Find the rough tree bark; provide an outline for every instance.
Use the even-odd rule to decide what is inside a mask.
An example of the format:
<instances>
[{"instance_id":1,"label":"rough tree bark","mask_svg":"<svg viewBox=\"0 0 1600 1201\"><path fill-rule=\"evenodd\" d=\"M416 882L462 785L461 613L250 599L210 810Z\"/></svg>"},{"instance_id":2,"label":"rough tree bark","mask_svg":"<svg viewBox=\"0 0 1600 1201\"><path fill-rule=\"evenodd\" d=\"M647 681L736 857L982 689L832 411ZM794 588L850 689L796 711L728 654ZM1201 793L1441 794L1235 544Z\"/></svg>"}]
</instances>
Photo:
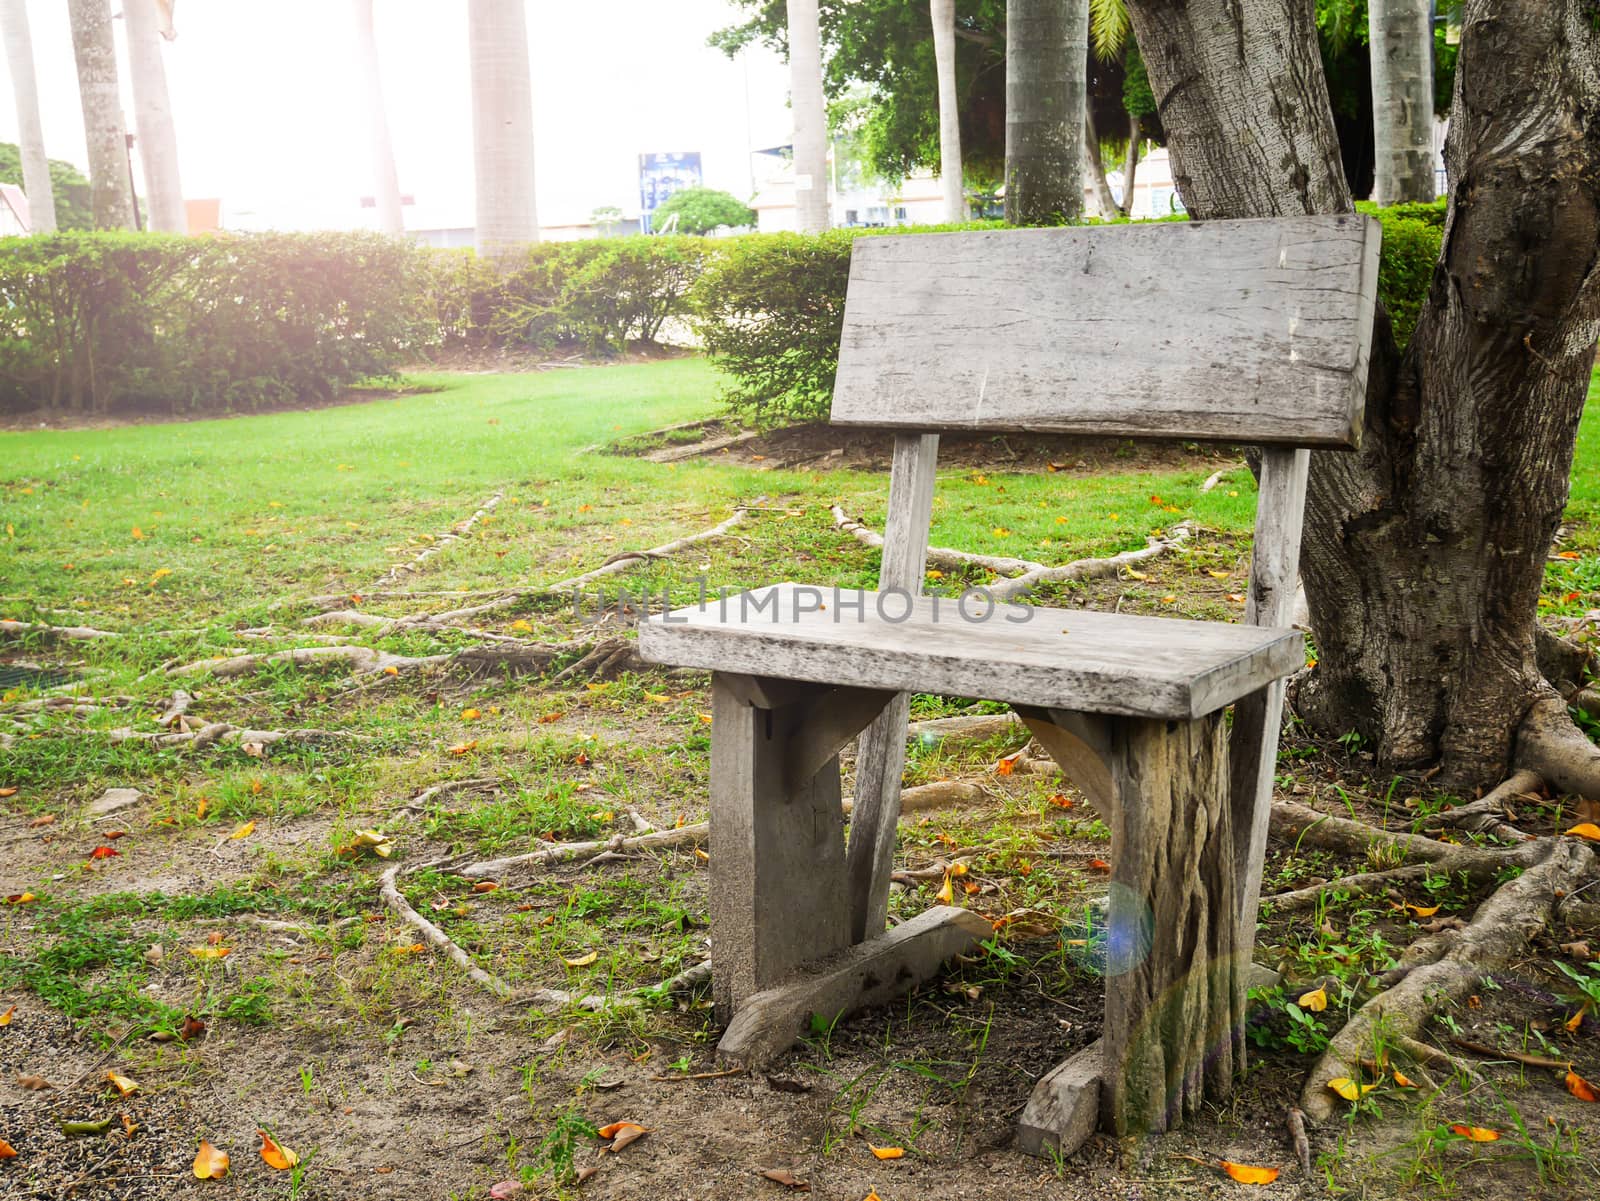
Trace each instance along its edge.
<instances>
[{"instance_id":1,"label":"rough tree bark","mask_svg":"<svg viewBox=\"0 0 1600 1201\"><path fill-rule=\"evenodd\" d=\"M476 220L475 243L478 254L499 260L538 240L536 205L531 73L529 62L525 0L468 0L468 20L471 78Z\"/></svg>"},{"instance_id":2,"label":"rough tree bark","mask_svg":"<svg viewBox=\"0 0 1600 1201\"><path fill-rule=\"evenodd\" d=\"M136 142L143 170L149 229L162 232L187 233L187 220L181 184L175 127L162 56L162 42L174 37L169 10L154 0L123 0L128 48L129 66L135 106Z\"/></svg>"},{"instance_id":3,"label":"rough tree bark","mask_svg":"<svg viewBox=\"0 0 1600 1201\"><path fill-rule=\"evenodd\" d=\"M1302 712L1324 732L1360 731L1385 767L1439 764L1448 783L1491 787L1516 763L1600 796L1600 752L1569 728L1535 661L1535 615L1546 555L1565 504L1577 426L1600 334L1600 85L1600 34L1590 0L1469 0L1464 17L1450 140L1451 208L1439 261L1410 345L1400 353L1382 316L1374 340L1363 448L1356 454L1313 454L1302 565L1320 662L1298 697ZM1200 219L1350 210L1308 0L1132 0L1131 14L1173 150L1175 177L1190 213Z\"/></svg>"},{"instance_id":4,"label":"rough tree bark","mask_svg":"<svg viewBox=\"0 0 1600 1201\"><path fill-rule=\"evenodd\" d=\"M1088 0L1009 0L1006 24L1006 117L1005 220L1011 224L1046 224L1075 221L1082 215L1088 21Z\"/></svg>"},{"instance_id":5,"label":"rough tree bark","mask_svg":"<svg viewBox=\"0 0 1600 1201\"><path fill-rule=\"evenodd\" d=\"M133 229L135 222L127 159L126 128L120 102L117 65L111 22L110 0L68 0L92 188L92 209L96 229Z\"/></svg>"},{"instance_id":6,"label":"rough tree bark","mask_svg":"<svg viewBox=\"0 0 1600 1201\"><path fill-rule=\"evenodd\" d=\"M1142 122L1140 117L1130 115L1129 124L1128 146L1123 173L1123 194L1120 209L1122 215L1127 216L1131 213L1142 139Z\"/></svg>"},{"instance_id":7,"label":"rough tree bark","mask_svg":"<svg viewBox=\"0 0 1600 1201\"><path fill-rule=\"evenodd\" d=\"M398 236L404 232L402 206L392 142L386 114L374 25L373 0L352 0L356 55L360 71L364 113L366 118L368 151L370 160L379 231Z\"/></svg>"},{"instance_id":8,"label":"rough tree bark","mask_svg":"<svg viewBox=\"0 0 1600 1201\"><path fill-rule=\"evenodd\" d=\"M803 233L823 232L830 227L827 154L827 127L822 75L820 22L818 0L787 0L787 24L792 108L794 120L793 159L797 229Z\"/></svg>"},{"instance_id":9,"label":"rough tree bark","mask_svg":"<svg viewBox=\"0 0 1600 1201\"><path fill-rule=\"evenodd\" d=\"M25 0L0 0L0 36L4 41L8 69L12 77L18 120L24 191L29 204L31 232L52 234L57 228L52 184L43 139L30 31Z\"/></svg>"},{"instance_id":10,"label":"rough tree bark","mask_svg":"<svg viewBox=\"0 0 1600 1201\"><path fill-rule=\"evenodd\" d=\"M1436 195L1433 146L1432 0L1368 0L1375 143L1375 179L1373 199L1380 204L1432 201Z\"/></svg>"},{"instance_id":11,"label":"rough tree bark","mask_svg":"<svg viewBox=\"0 0 1600 1201\"><path fill-rule=\"evenodd\" d=\"M930 0L930 7L938 82L940 134L940 174L944 208L943 217L945 222L958 223L967 220L967 209L964 196L956 64L955 29L955 0Z\"/></svg>"}]
</instances>

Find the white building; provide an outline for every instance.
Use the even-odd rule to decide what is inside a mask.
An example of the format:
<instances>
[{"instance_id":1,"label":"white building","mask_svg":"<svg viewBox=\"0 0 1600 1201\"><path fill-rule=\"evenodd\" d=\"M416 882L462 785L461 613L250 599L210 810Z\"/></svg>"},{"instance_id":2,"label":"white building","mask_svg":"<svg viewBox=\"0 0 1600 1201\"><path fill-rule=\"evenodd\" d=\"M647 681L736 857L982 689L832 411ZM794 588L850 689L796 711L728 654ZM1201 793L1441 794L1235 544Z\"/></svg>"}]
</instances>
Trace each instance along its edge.
<instances>
[{"instance_id":1,"label":"white building","mask_svg":"<svg viewBox=\"0 0 1600 1201\"><path fill-rule=\"evenodd\" d=\"M21 188L13 184L0 183L0 236L17 236L30 234L31 230L28 202Z\"/></svg>"}]
</instances>

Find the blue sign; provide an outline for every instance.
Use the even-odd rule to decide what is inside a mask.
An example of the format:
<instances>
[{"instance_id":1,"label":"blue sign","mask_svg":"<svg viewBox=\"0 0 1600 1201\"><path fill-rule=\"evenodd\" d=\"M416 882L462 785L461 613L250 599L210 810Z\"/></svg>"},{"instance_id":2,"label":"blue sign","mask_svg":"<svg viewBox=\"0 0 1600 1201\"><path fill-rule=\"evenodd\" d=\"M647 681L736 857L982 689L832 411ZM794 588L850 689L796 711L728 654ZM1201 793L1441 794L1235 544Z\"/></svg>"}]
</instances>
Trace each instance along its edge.
<instances>
[{"instance_id":1,"label":"blue sign","mask_svg":"<svg viewBox=\"0 0 1600 1201\"><path fill-rule=\"evenodd\" d=\"M639 154L640 206L646 228L649 228L649 217L672 193L688 188L701 187L703 182L700 152L671 152Z\"/></svg>"}]
</instances>

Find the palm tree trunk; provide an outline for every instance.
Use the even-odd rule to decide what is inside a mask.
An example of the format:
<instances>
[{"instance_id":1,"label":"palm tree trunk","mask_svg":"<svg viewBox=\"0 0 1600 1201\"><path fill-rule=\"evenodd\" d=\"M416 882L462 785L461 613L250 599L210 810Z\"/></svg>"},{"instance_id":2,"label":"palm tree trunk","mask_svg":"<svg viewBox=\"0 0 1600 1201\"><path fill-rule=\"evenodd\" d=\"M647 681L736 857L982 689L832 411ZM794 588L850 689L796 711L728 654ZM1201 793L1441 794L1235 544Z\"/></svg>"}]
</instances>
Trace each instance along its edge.
<instances>
[{"instance_id":1,"label":"palm tree trunk","mask_svg":"<svg viewBox=\"0 0 1600 1201\"><path fill-rule=\"evenodd\" d=\"M964 194L956 67L955 24L955 0L930 0L938 83L940 130L940 168L945 222L957 223L967 220L968 214Z\"/></svg>"},{"instance_id":2,"label":"palm tree trunk","mask_svg":"<svg viewBox=\"0 0 1600 1201\"><path fill-rule=\"evenodd\" d=\"M822 75L820 25L818 0L786 0L788 41L791 78L791 106L794 117L793 151L794 155L796 221L798 230L809 233L826 231L831 225L828 188L827 127Z\"/></svg>"},{"instance_id":3,"label":"palm tree trunk","mask_svg":"<svg viewBox=\"0 0 1600 1201\"><path fill-rule=\"evenodd\" d=\"M126 128L120 102L116 57L111 24L110 0L67 0L79 83L92 190L92 211L97 229L134 228L135 221L127 161Z\"/></svg>"},{"instance_id":4,"label":"palm tree trunk","mask_svg":"<svg viewBox=\"0 0 1600 1201\"><path fill-rule=\"evenodd\" d=\"M1107 177L1098 137L1092 118L1086 107L1085 118L1084 160L1085 178L1089 186L1091 215L1104 219L1114 217L1119 211Z\"/></svg>"},{"instance_id":5,"label":"palm tree trunk","mask_svg":"<svg viewBox=\"0 0 1600 1201\"><path fill-rule=\"evenodd\" d=\"M166 14L158 11L157 0L123 0L137 131L136 143L142 160L150 230L187 233L187 223L180 178L176 135L162 57L163 28L170 29Z\"/></svg>"},{"instance_id":6,"label":"palm tree trunk","mask_svg":"<svg viewBox=\"0 0 1600 1201\"><path fill-rule=\"evenodd\" d=\"M1369 0L1369 33L1375 133L1375 172L1374 199L1381 204L1434 200L1437 194L1434 166L1433 131L1432 25L1430 0Z\"/></svg>"},{"instance_id":7,"label":"palm tree trunk","mask_svg":"<svg viewBox=\"0 0 1600 1201\"><path fill-rule=\"evenodd\" d=\"M525 0L469 0L468 7L476 197L476 245L479 254L499 260L539 238L536 212L531 72L529 63Z\"/></svg>"},{"instance_id":8,"label":"palm tree trunk","mask_svg":"<svg viewBox=\"0 0 1600 1201\"><path fill-rule=\"evenodd\" d=\"M1128 216L1131 212L1137 168L1139 162L1142 137L1142 124L1141 117L1130 115L1128 148L1124 168L1123 196L1120 208L1122 215Z\"/></svg>"},{"instance_id":9,"label":"palm tree trunk","mask_svg":"<svg viewBox=\"0 0 1600 1201\"><path fill-rule=\"evenodd\" d=\"M1084 209L1083 176L1088 20L1088 0L1010 0L1007 13L1006 148L1005 220L1013 224L1050 224L1079 220Z\"/></svg>"},{"instance_id":10,"label":"palm tree trunk","mask_svg":"<svg viewBox=\"0 0 1600 1201\"><path fill-rule=\"evenodd\" d=\"M43 140L29 26L25 0L0 0L0 37L4 38L6 59L13 83L18 119L24 190L29 205L31 230L36 233L51 233L57 229L52 185Z\"/></svg>"},{"instance_id":11,"label":"palm tree trunk","mask_svg":"<svg viewBox=\"0 0 1600 1201\"><path fill-rule=\"evenodd\" d=\"M386 116L373 17L373 0L352 0L356 37L356 57L359 65L368 126L368 142L379 229L386 234L399 235L404 233L402 206L392 142Z\"/></svg>"}]
</instances>

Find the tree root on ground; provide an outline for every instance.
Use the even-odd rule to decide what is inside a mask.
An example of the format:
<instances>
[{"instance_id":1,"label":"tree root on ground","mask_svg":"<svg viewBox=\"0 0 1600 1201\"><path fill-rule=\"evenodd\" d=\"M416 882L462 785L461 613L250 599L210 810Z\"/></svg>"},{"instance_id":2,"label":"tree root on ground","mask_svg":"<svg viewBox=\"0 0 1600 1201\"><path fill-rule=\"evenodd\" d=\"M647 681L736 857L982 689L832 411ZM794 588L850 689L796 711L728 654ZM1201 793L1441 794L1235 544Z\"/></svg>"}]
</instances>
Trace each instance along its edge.
<instances>
[{"instance_id":1,"label":"tree root on ground","mask_svg":"<svg viewBox=\"0 0 1600 1201\"><path fill-rule=\"evenodd\" d=\"M24 638L30 636L43 638L47 640L78 640L85 641L117 638L123 636L118 632L100 630L96 628L83 626L61 626L44 623L24 622L0 618L0 638Z\"/></svg>"},{"instance_id":2,"label":"tree root on ground","mask_svg":"<svg viewBox=\"0 0 1600 1201\"><path fill-rule=\"evenodd\" d=\"M1600 800L1600 750L1573 721L1563 700L1552 691L1536 699L1517 729L1514 759L1515 766L1535 772L1554 789L1592 800Z\"/></svg>"},{"instance_id":3,"label":"tree root on ground","mask_svg":"<svg viewBox=\"0 0 1600 1201\"><path fill-rule=\"evenodd\" d=\"M354 676L398 676L435 669L448 671L470 680L490 676L515 676L544 673L557 659L569 654L587 655L594 649L587 644L540 644L511 640L484 646L469 647L459 651L425 656L404 656L359 645L318 646L271 652L235 655L199 661L168 668L164 674L183 677L207 674L224 679L245 677L279 663L303 666L345 665Z\"/></svg>"},{"instance_id":4,"label":"tree root on ground","mask_svg":"<svg viewBox=\"0 0 1600 1201\"><path fill-rule=\"evenodd\" d=\"M468 955L443 931L418 913L406 900L399 890L396 880L401 867L394 865L385 870L380 877L380 892L385 904L405 922L420 932L429 944L442 951L472 979L502 1000L511 1000L512 990L505 982L476 965Z\"/></svg>"},{"instance_id":5,"label":"tree root on ground","mask_svg":"<svg viewBox=\"0 0 1600 1201\"><path fill-rule=\"evenodd\" d=\"M1512 841L1527 841L1534 837L1508 823L1516 819L1509 806L1513 799L1525 797L1535 799L1545 783L1537 773L1520 769L1481 799L1438 813L1433 820L1445 826L1469 831L1485 833Z\"/></svg>"},{"instance_id":6,"label":"tree root on ground","mask_svg":"<svg viewBox=\"0 0 1600 1201\"><path fill-rule=\"evenodd\" d=\"M703 542L723 537L746 519L749 510L741 506L728 518L714 527L644 550L622 552L607 559L601 566L583 574L533 588L512 590L482 603L436 614L402 618L396 629L425 629L458 625L463 621L512 607L529 597L557 595L574 591L596 580L626 571L641 564L673 554Z\"/></svg>"},{"instance_id":7,"label":"tree root on ground","mask_svg":"<svg viewBox=\"0 0 1600 1201\"><path fill-rule=\"evenodd\" d=\"M434 538L408 561L393 566L373 584L374 589L381 588L407 575L417 573L426 561L438 554L452 544L465 538L475 526L491 514L504 498L504 491L497 491L487 499L469 516L456 524L447 532Z\"/></svg>"},{"instance_id":8,"label":"tree root on ground","mask_svg":"<svg viewBox=\"0 0 1600 1201\"><path fill-rule=\"evenodd\" d=\"M1188 523L1178 523L1163 538L1152 538L1147 547L1104 558L1078 560L1058 566L1050 566L1033 561L1002 556L990 556L946 548L929 547L927 564L957 570L970 566L984 568L1005 577L985 585L984 590L995 600L1010 600L1026 595L1041 584L1112 576L1124 567L1156 557L1184 543L1192 531ZM882 549L884 537L849 516L836 504L831 509L836 527L869 548Z\"/></svg>"},{"instance_id":9,"label":"tree root on ground","mask_svg":"<svg viewBox=\"0 0 1600 1201\"><path fill-rule=\"evenodd\" d=\"M308 728L281 730L260 730L237 727L225 722L200 724L195 730L184 729L161 732L139 732L126 727L111 730L108 735L113 743L132 742L145 742L162 747L184 747L190 750L198 750L215 745L240 745L249 753L261 755L267 747L278 743L315 744L338 741L369 741L370 736L344 732Z\"/></svg>"},{"instance_id":10,"label":"tree root on ground","mask_svg":"<svg viewBox=\"0 0 1600 1201\"><path fill-rule=\"evenodd\" d=\"M1300 1105L1312 1118L1325 1119L1334 1114L1334 1095L1327 1086L1332 1078L1354 1075L1362 1058L1371 1058L1375 1047L1385 1045L1422 1046L1416 1036L1438 1004L1457 1002L1480 986L1482 978L1525 954L1528 942L1553 918L1558 897L1574 889L1595 864L1594 852L1572 839L1552 839L1524 845L1539 848L1539 860L1484 901L1449 950L1435 961L1414 968L1399 983L1367 1001L1335 1036L1304 1084Z\"/></svg>"}]
</instances>

